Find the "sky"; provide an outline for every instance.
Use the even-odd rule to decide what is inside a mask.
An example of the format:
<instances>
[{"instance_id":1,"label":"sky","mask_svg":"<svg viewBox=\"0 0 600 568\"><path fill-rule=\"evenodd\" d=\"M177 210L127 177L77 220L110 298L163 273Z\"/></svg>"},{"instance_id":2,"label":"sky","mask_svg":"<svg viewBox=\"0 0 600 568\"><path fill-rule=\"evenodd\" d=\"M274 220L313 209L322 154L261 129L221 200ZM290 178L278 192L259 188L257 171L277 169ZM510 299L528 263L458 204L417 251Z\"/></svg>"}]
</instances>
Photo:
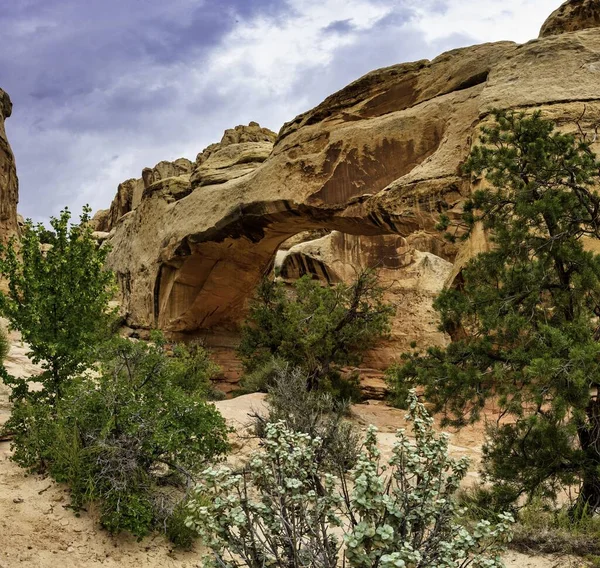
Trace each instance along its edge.
<instances>
[{"instance_id":1,"label":"sky","mask_svg":"<svg viewBox=\"0 0 600 568\"><path fill-rule=\"evenodd\" d=\"M295 116L317 105L326 97L373 69L403 62L434 57L447 50L483 42L510 40L522 43L536 37L545 18L561 4L559 0L4 0L0 14L0 86L13 100L13 116L6 121L7 134L15 155L20 185L19 213L43 222L66 206L77 213L86 202L95 210L109 206L118 184L160 161L185 157L192 159L209 144L219 141L225 129L255 121L275 131Z\"/></svg>"}]
</instances>

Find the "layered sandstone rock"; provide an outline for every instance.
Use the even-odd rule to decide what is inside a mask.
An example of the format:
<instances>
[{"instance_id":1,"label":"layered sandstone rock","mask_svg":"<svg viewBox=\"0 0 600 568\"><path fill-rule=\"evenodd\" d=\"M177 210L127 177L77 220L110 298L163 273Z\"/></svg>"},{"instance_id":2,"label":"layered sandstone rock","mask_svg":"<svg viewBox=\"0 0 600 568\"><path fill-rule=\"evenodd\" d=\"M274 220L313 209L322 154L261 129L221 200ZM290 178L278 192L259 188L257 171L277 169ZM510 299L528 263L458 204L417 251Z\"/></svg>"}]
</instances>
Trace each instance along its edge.
<instances>
[{"instance_id":1,"label":"layered sandstone rock","mask_svg":"<svg viewBox=\"0 0 600 568\"><path fill-rule=\"evenodd\" d=\"M18 195L18 181L13 153L7 138L4 123L7 118L11 116L12 110L12 103L8 94L0 89L0 242L6 242L9 237L18 233L17 211Z\"/></svg>"},{"instance_id":2,"label":"layered sandstone rock","mask_svg":"<svg viewBox=\"0 0 600 568\"><path fill-rule=\"evenodd\" d=\"M477 234L457 252L434 230L441 212L458 219L464 200L472 190L471 181L461 175L460 169L492 109L539 109L566 130L593 131L600 121L600 28L546 36L523 45L501 42L450 51L431 61L402 64L371 72L283 126L271 150L270 139L260 139L260 126L251 125L258 139L245 139L232 131L225 142L208 148L197 160L187 187L182 179L176 199L172 190L144 191L139 205L119 221L110 240L113 249L108 262L119 278L124 313L130 326L159 327L170 332L197 333L218 339L224 353L232 342L249 298L260 278L271 269L276 252L291 238L306 231L345 232L345 244L360 236L362 255L379 257L385 250L394 250L398 282L404 280L406 272L423 270L422 264L456 260L453 273L445 263L436 276L436 284L455 277L464 261L488 245L484 234ZM435 324L429 311L409 315L416 304L413 297L406 294L398 309L398 322L411 317L424 323L407 328L407 341L432 342ZM400 259L406 247L413 248L411 263L405 266ZM407 277L412 283L403 290L424 285L416 276ZM310 258L305 248L297 260Z\"/></svg>"},{"instance_id":3,"label":"layered sandstone rock","mask_svg":"<svg viewBox=\"0 0 600 568\"><path fill-rule=\"evenodd\" d=\"M178 188L183 183L188 194L189 179L192 169L192 162L184 157L173 162L161 161L152 168L143 168L141 178L132 178L119 184L116 195L108 210L101 210L96 213L92 221L95 230L101 232L110 232L121 218L135 209L141 201L145 191L159 191L165 189L167 194L171 189L171 194L179 196L181 192Z\"/></svg>"},{"instance_id":4,"label":"layered sandstone rock","mask_svg":"<svg viewBox=\"0 0 600 568\"><path fill-rule=\"evenodd\" d=\"M191 177L191 188L223 183L249 174L261 163L265 161L271 153L276 137L275 133L266 128L261 128L257 122L252 122L247 126L238 126L233 129L226 130L220 143L211 145L197 156L194 170Z\"/></svg>"},{"instance_id":5,"label":"layered sandstone rock","mask_svg":"<svg viewBox=\"0 0 600 568\"><path fill-rule=\"evenodd\" d=\"M600 2L597 0L568 0L550 15L543 25L540 31L540 37L543 37L592 28L596 28L600 27Z\"/></svg>"}]
</instances>

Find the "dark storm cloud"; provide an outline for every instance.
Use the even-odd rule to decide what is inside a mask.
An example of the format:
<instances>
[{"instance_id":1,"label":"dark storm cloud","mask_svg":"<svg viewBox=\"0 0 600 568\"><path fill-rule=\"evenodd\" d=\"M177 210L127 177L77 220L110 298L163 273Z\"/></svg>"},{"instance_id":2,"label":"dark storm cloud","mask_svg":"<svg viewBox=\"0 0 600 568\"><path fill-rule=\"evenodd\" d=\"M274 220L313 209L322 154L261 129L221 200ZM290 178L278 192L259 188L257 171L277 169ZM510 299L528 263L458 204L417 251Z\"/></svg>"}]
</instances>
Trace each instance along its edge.
<instances>
[{"instance_id":1,"label":"dark storm cloud","mask_svg":"<svg viewBox=\"0 0 600 568\"><path fill-rule=\"evenodd\" d=\"M16 158L21 185L21 211L36 217L42 217L75 197L52 185L73 186L64 172L70 170L72 175L84 174L74 192L93 182L97 172L81 171L89 157L80 158L76 149L84 146L83 140L92 135L117 139L126 144L136 143L141 147L155 138L175 136L175 123L163 128L161 116L170 116L169 107L176 107L185 86L185 71L190 59L201 66L203 60L240 21L259 13L279 18L287 11L286 3L277 0L55 0L17 0L3 4L0 14L3 48L0 52L0 86L9 93L14 103L14 115L6 124ZM99 147L97 159L101 162L104 148ZM114 187L106 186L107 196L114 191ZM134 172L122 172L125 178Z\"/></svg>"},{"instance_id":2,"label":"dark storm cloud","mask_svg":"<svg viewBox=\"0 0 600 568\"><path fill-rule=\"evenodd\" d=\"M338 20L331 23L322 29L324 33L346 33L354 29L354 25L350 19L344 20Z\"/></svg>"},{"instance_id":3,"label":"dark storm cloud","mask_svg":"<svg viewBox=\"0 0 600 568\"><path fill-rule=\"evenodd\" d=\"M75 210L88 201L95 209L108 206L120 181L140 174L142 167L184 156L192 158L209 143L219 140L223 130L254 119L275 130L285 121L319 103L325 97L372 69L414 59L431 58L446 49L475 42L474 38L443 31L443 39L427 41L425 28L416 24L416 7L443 14L460 4L458 0L5 0L0 11L0 86L10 94L14 104L13 115L5 125L15 154L20 182L20 213L42 220L68 204Z\"/></svg>"},{"instance_id":4,"label":"dark storm cloud","mask_svg":"<svg viewBox=\"0 0 600 568\"><path fill-rule=\"evenodd\" d=\"M171 64L185 61L190 52L199 53L215 47L223 36L234 27L239 18L248 17L264 8L269 13L284 10L285 2L234 0L169 0L20 0L7 3L0 14L0 27L3 37L3 48L0 54L3 88L19 98L26 96L39 99L58 99L63 103L107 86L137 64Z\"/></svg>"}]
</instances>

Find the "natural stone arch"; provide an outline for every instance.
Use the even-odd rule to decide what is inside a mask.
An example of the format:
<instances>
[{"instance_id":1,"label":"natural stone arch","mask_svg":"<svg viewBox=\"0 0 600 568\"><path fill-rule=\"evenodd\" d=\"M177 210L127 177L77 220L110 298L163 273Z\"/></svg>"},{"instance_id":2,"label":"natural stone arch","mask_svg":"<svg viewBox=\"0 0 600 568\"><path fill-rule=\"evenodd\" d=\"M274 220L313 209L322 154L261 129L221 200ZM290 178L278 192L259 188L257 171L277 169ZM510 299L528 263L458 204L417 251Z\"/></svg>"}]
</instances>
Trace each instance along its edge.
<instances>
[{"instance_id":1,"label":"natural stone arch","mask_svg":"<svg viewBox=\"0 0 600 568\"><path fill-rule=\"evenodd\" d=\"M463 200L471 194L471 182L460 175L460 168L478 135L478 128L493 108L514 109L539 109L563 128L572 129L586 107L583 129L600 123L600 93L598 89L598 55L600 48L600 27L545 37L519 46L506 41L450 51L433 60L404 64L372 72L325 100L322 104L284 125L272 146L269 138L255 125L249 138L241 127L234 141L240 148L215 148L195 164L190 180L175 184L164 180L145 189L138 206L119 220L110 239L113 250L108 264L118 274L124 315L130 325L149 328L157 325L170 332L235 327L243 314L242 307L260 277L268 268L281 242L301 230L323 227L357 235L397 234L406 238L417 231L432 236L440 211L458 218ZM470 242L459 251L455 271L472 255L478 244Z\"/></svg>"},{"instance_id":2,"label":"natural stone arch","mask_svg":"<svg viewBox=\"0 0 600 568\"><path fill-rule=\"evenodd\" d=\"M312 206L281 201L243 207L225 223L209 231L185 236L170 259L161 264L154 289L154 317L156 325L163 330L175 332L189 332L217 327L235 330L243 316L245 306L261 278L272 268L276 253L285 241L303 231L319 229L338 231L343 234L367 236L386 235L411 235L425 228L432 230L435 222L435 215L383 217L367 210L358 203L352 212L346 210L342 216L338 210L326 210Z\"/></svg>"}]
</instances>

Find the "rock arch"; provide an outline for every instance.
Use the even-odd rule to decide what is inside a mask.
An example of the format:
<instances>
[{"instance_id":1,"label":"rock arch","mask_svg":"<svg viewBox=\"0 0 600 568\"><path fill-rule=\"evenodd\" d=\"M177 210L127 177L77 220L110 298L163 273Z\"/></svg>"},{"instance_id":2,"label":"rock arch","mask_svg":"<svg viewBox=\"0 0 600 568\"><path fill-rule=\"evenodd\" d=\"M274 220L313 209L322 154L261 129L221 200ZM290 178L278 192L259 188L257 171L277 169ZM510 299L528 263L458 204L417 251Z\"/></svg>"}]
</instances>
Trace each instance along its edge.
<instances>
[{"instance_id":1,"label":"rock arch","mask_svg":"<svg viewBox=\"0 0 600 568\"><path fill-rule=\"evenodd\" d=\"M460 175L460 167L493 108L538 109L565 129L592 129L600 123L600 59L600 27L544 37L519 46L507 41L450 51L433 60L392 66L366 75L284 126L275 138L255 124L230 130L220 144L211 146L196 160L189 175L161 179L145 188L138 206L120 218L111 232L109 265L118 275L124 313L130 325L182 333L234 330L242 317L245 304L259 278L268 270L281 243L300 231L324 228L367 238L388 235L421 240L438 256L455 261L454 276L473 253L486 246L483 234L457 251L445 248L434 228L441 212L457 217L472 185Z\"/></svg>"}]
</instances>

